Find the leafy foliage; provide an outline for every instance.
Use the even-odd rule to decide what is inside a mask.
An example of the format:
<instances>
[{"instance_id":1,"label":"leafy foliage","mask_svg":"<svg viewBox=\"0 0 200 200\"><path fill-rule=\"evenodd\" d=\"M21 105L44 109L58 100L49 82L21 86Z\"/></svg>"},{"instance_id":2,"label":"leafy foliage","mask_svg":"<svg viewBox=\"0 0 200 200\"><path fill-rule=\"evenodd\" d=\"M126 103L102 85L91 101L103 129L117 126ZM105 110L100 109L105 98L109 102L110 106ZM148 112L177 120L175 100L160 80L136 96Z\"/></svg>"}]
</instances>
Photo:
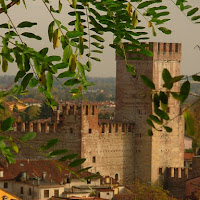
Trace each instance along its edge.
<instances>
[{"instance_id":1,"label":"leafy foliage","mask_svg":"<svg viewBox=\"0 0 200 200\"><path fill-rule=\"evenodd\" d=\"M9 68L11 63L16 63L18 70L14 80L15 84L9 91L0 91L0 110L4 110L3 103L7 97L25 94L28 86L36 89L45 96L48 105L53 109L57 104L52 94L54 80L62 80L66 79L62 85L64 87L70 87L74 99L80 97L84 91L87 91L88 87L93 84L86 79L86 72L91 71L92 67L91 60L99 62L100 58L96 56L104 50L104 33L113 33L113 40L109 45L116 50L116 54L124 58L128 72L135 76L135 69L127 60L127 53L135 54L134 59L142 59L142 56L153 56L152 52L146 48L151 45L143 43L149 39L149 34L147 29L151 28L154 36L160 31L165 34L171 34L171 30L165 27L165 23L171 19L168 18L169 12L167 6L160 0L155 0L151 1L141 0L122 1L116 0L72 0L68 2L71 9L68 15L74 19L66 26L56 18L63 10L62 2L58 0L58 7L54 8L48 0L42 1L52 20L48 27L48 35L49 41L55 50L55 55L50 55L46 46L39 51L28 45L29 41L43 40L39 33L34 33L32 27L37 26L37 22L25 20L16 25L14 19L10 18L9 13L13 10L9 7L16 6L21 2L14 0L1 0L1 4L0 13L5 13L8 19L0 24L1 30L4 30L0 35L1 40L0 53L2 72L6 73ZM151 128L159 130L155 124L162 124L164 129L169 133L173 130L165 124L170 120L167 110L169 94L182 103L183 103L189 95L190 87L188 79L182 84L180 92L170 90L176 82L180 81L184 77L172 77L167 69L163 70L164 90L156 91L154 83L147 77L143 75L140 76L144 82L152 91L152 97L155 115L151 115L147 121ZM16 143L12 137L8 137L7 132L12 127L13 119L10 117L3 122L1 126L1 132L7 136L0 139L0 149L2 153L10 163L14 162L15 154L11 153L11 149L18 154L18 148ZM177 0L176 5L182 11L195 23L199 23L198 9L191 6L184 0ZM70 155L66 155L67 149L50 151L45 156L49 158L62 155L61 160L69 159ZM40 150L42 154L56 144L56 140L52 140L43 145ZM33 132L25 135L20 142L25 143L36 136ZM71 167L82 164L85 160L77 158L70 163ZM62 51L62 57L57 55L57 48ZM195 74L192 79L199 82L199 77ZM147 27L142 25L142 19L147 21ZM6 147L5 140L9 141L9 147ZM150 128L147 134L152 135L153 133ZM22 1L26 9L26 0ZM87 57L86 61L81 57ZM23 41L27 39L27 44ZM125 45L129 43L132 45ZM32 120L33 118L27 120Z\"/></svg>"}]
</instances>

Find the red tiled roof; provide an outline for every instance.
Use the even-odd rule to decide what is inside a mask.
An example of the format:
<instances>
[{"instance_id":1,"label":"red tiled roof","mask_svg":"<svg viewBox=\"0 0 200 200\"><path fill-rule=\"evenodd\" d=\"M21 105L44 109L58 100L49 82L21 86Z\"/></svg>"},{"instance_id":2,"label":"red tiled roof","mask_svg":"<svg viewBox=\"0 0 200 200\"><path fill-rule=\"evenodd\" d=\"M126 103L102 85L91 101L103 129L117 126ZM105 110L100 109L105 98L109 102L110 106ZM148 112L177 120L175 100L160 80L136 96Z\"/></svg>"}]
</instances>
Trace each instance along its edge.
<instances>
[{"instance_id":1,"label":"red tiled roof","mask_svg":"<svg viewBox=\"0 0 200 200\"><path fill-rule=\"evenodd\" d=\"M61 173L54 162L55 161L45 160L16 160L16 164L9 164L4 160L0 160L0 165L3 169L3 177L0 177L0 181L3 180L15 180L22 172L26 172L29 177L29 178L33 178L37 177L42 178L43 171L44 172L46 172L46 178L44 179L51 180L57 183L61 183L62 181L70 176L70 178L75 178L76 176L72 174L67 170L63 168ZM86 177L92 174L90 173L85 171L78 174L82 177ZM62 164L63 166L67 166L67 162L63 162ZM71 169L77 172L79 170L77 169Z\"/></svg>"},{"instance_id":2,"label":"red tiled roof","mask_svg":"<svg viewBox=\"0 0 200 200\"><path fill-rule=\"evenodd\" d=\"M194 153L184 153L184 160L191 160L192 162L192 158L194 155Z\"/></svg>"}]
</instances>

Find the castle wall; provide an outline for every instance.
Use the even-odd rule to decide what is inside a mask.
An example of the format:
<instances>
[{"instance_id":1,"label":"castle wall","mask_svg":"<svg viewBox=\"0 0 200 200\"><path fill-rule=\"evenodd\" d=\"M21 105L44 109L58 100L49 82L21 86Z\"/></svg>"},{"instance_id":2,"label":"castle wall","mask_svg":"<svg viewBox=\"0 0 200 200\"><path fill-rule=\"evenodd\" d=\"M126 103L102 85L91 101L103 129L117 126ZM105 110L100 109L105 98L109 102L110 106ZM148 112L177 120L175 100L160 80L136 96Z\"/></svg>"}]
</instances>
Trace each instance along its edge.
<instances>
[{"instance_id":1,"label":"castle wall","mask_svg":"<svg viewBox=\"0 0 200 200\"><path fill-rule=\"evenodd\" d=\"M170 119L174 119L165 125L172 127L173 131L171 133L167 133L162 127L162 131L154 131L154 134L152 138L152 182L155 182L157 180L159 167L183 167L184 165L184 121L183 116L179 116L180 112L180 103L176 100L170 96L168 102L168 112ZM166 68L170 72L172 77L180 75L180 66L181 52L181 48L180 44L171 44L171 53L169 48L170 44L166 43L166 49L164 52L164 43L154 43L153 46L154 57L153 74L153 78L155 85L157 91L161 89L164 83L162 79L162 71ZM177 92L180 90L180 85L181 84L177 83L173 85L172 91ZM159 51L157 50L159 46Z\"/></svg>"},{"instance_id":2,"label":"castle wall","mask_svg":"<svg viewBox=\"0 0 200 200\"><path fill-rule=\"evenodd\" d=\"M126 71L125 61L118 57L117 58L117 66L116 89L116 122L125 122L134 123L134 129L135 139L132 144L135 148L132 155L135 159L132 165L134 169L134 179L138 179L145 182L151 182L151 148L152 138L147 135L147 131L149 127L146 122L148 115L152 113L152 109L150 95L150 89L145 86L140 78L140 75L143 74L147 76L152 79L153 73L152 66L153 62L152 58L144 58L144 60L134 61L136 60L128 60L128 63L134 65L136 72L136 76L134 77ZM128 58L132 56L131 54L126 56Z\"/></svg>"},{"instance_id":3,"label":"castle wall","mask_svg":"<svg viewBox=\"0 0 200 200\"><path fill-rule=\"evenodd\" d=\"M180 199L184 199L185 195L186 181L187 180L192 177L192 170L189 168L166 168L164 173L163 175L165 176L164 189L170 191L170 195L176 198Z\"/></svg>"},{"instance_id":4,"label":"castle wall","mask_svg":"<svg viewBox=\"0 0 200 200\"><path fill-rule=\"evenodd\" d=\"M134 138L135 136L133 132L133 124L98 124L98 119L94 114L93 116L90 111L87 115L82 115L82 157L87 159L84 165L85 167L92 166L91 172L100 172L101 175L108 176L115 178L119 177L118 178L119 182L124 184L133 182L134 175L133 172L134 155L133 157L134 151ZM83 113L85 113L85 108L83 108Z\"/></svg>"},{"instance_id":5,"label":"castle wall","mask_svg":"<svg viewBox=\"0 0 200 200\"><path fill-rule=\"evenodd\" d=\"M154 52L153 57L149 58L143 56L143 60L128 60L128 63L134 65L137 75L134 77L126 71L125 61L116 56L117 64L116 99L116 121L121 122L130 122L135 123L134 132L141 137L136 138L134 144L141 154L137 157L133 165L139 180L152 183L158 183L164 181L159 179L159 167L183 167L183 159L184 145L183 147L184 125L183 119L181 116L176 118L167 125L173 128L173 133L167 133L163 130L160 132L153 130L154 135L151 137L147 136L147 131L150 127L146 123L149 114L153 114L153 105L150 96L150 91L141 80L139 76L143 74L152 80L156 86L156 90L162 89L163 82L162 79L162 72L165 67L171 72L172 77L180 75L181 45L175 43L171 44L165 43L152 43L152 47L148 48ZM180 104L171 97L169 99L169 112L170 118L174 118L180 114ZM174 91L178 91L179 87L178 83L173 87ZM135 56L133 54L127 54L128 59Z\"/></svg>"},{"instance_id":6,"label":"castle wall","mask_svg":"<svg viewBox=\"0 0 200 200\"><path fill-rule=\"evenodd\" d=\"M60 120L58 114L57 117L53 118L55 122L47 123L48 122L42 123L39 122L35 123L30 122L28 123L15 123L14 126L14 131L10 132L10 134L17 138L21 138L25 133L33 131L37 133L36 137L32 140L28 141L27 143L32 145L35 149L39 150L41 146L41 145L46 144L48 140L55 139L56 137L59 141L58 144L49 150L62 149L67 149L70 151L67 153L76 153L80 155L81 155L81 135L80 131L81 127L81 116L76 113L69 112L66 114L66 112L62 112L65 113L65 114L60 116ZM20 145L20 151L16 158L19 159L44 159L44 157L34 150L33 150L28 146L21 144Z\"/></svg>"}]
</instances>

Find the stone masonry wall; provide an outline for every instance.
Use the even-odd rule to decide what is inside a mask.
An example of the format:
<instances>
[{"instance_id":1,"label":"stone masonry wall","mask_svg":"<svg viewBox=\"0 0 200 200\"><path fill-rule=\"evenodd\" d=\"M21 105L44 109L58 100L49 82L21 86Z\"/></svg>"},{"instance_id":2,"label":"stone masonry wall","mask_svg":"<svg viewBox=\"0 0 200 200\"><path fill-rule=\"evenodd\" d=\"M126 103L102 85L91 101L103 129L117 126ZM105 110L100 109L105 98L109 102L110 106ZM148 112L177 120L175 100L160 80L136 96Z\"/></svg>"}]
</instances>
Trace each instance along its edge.
<instances>
[{"instance_id":1,"label":"stone masonry wall","mask_svg":"<svg viewBox=\"0 0 200 200\"><path fill-rule=\"evenodd\" d=\"M156 43L152 43L152 47L150 47L154 54L151 58L145 58L142 60L128 60L128 63L134 65L137 75L134 77L126 71L125 61L118 57L117 58L117 70L116 93L116 121L121 122L130 122L135 124L134 130L139 137L136 139L134 144L140 153L135 160L134 167L139 180L152 183L160 183L159 174L159 169L169 167L183 167L183 151L184 123L182 117L178 117L169 124L167 124L173 128L173 133L166 133L165 131L159 132L154 131L154 135L151 137L147 136L147 131L150 127L146 123L149 114L153 114L153 106L150 97L150 90L144 85L139 76L143 73L154 82L157 90L162 88L162 71L165 67L171 72L172 77L180 75L181 46L180 44ZM169 100L169 107L170 117L172 118L179 115L180 111L180 104L171 98ZM178 82L173 89L175 91L179 89ZM128 53L127 58L134 56Z\"/></svg>"}]
</instances>

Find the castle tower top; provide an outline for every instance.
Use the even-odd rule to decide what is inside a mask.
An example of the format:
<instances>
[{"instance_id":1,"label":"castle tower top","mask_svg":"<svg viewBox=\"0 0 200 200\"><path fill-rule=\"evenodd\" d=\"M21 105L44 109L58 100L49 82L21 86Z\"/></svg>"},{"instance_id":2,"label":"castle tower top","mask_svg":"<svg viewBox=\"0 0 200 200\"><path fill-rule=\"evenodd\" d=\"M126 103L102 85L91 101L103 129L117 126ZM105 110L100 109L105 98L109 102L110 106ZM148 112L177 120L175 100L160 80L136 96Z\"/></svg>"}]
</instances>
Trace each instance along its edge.
<instances>
[{"instance_id":1,"label":"castle tower top","mask_svg":"<svg viewBox=\"0 0 200 200\"><path fill-rule=\"evenodd\" d=\"M141 55L139 55L142 59L143 61L160 60L174 60L181 61L181 43L164 43L152 42L148 43L144 43L148 46L144 48L150 50L153 52L153 57L149 57ZM128 60L129 59L138 56L138 53L135 53L141 50L136 48L138 47L133 47L131 51L129 51L131 52L126 54ZM123 58L119 56L116 56L116 60L123 60ZM127 45L131 45L129 44L124 44ZM142 44L144 44L143 42Z\"/></svg>"}]
</instances>

